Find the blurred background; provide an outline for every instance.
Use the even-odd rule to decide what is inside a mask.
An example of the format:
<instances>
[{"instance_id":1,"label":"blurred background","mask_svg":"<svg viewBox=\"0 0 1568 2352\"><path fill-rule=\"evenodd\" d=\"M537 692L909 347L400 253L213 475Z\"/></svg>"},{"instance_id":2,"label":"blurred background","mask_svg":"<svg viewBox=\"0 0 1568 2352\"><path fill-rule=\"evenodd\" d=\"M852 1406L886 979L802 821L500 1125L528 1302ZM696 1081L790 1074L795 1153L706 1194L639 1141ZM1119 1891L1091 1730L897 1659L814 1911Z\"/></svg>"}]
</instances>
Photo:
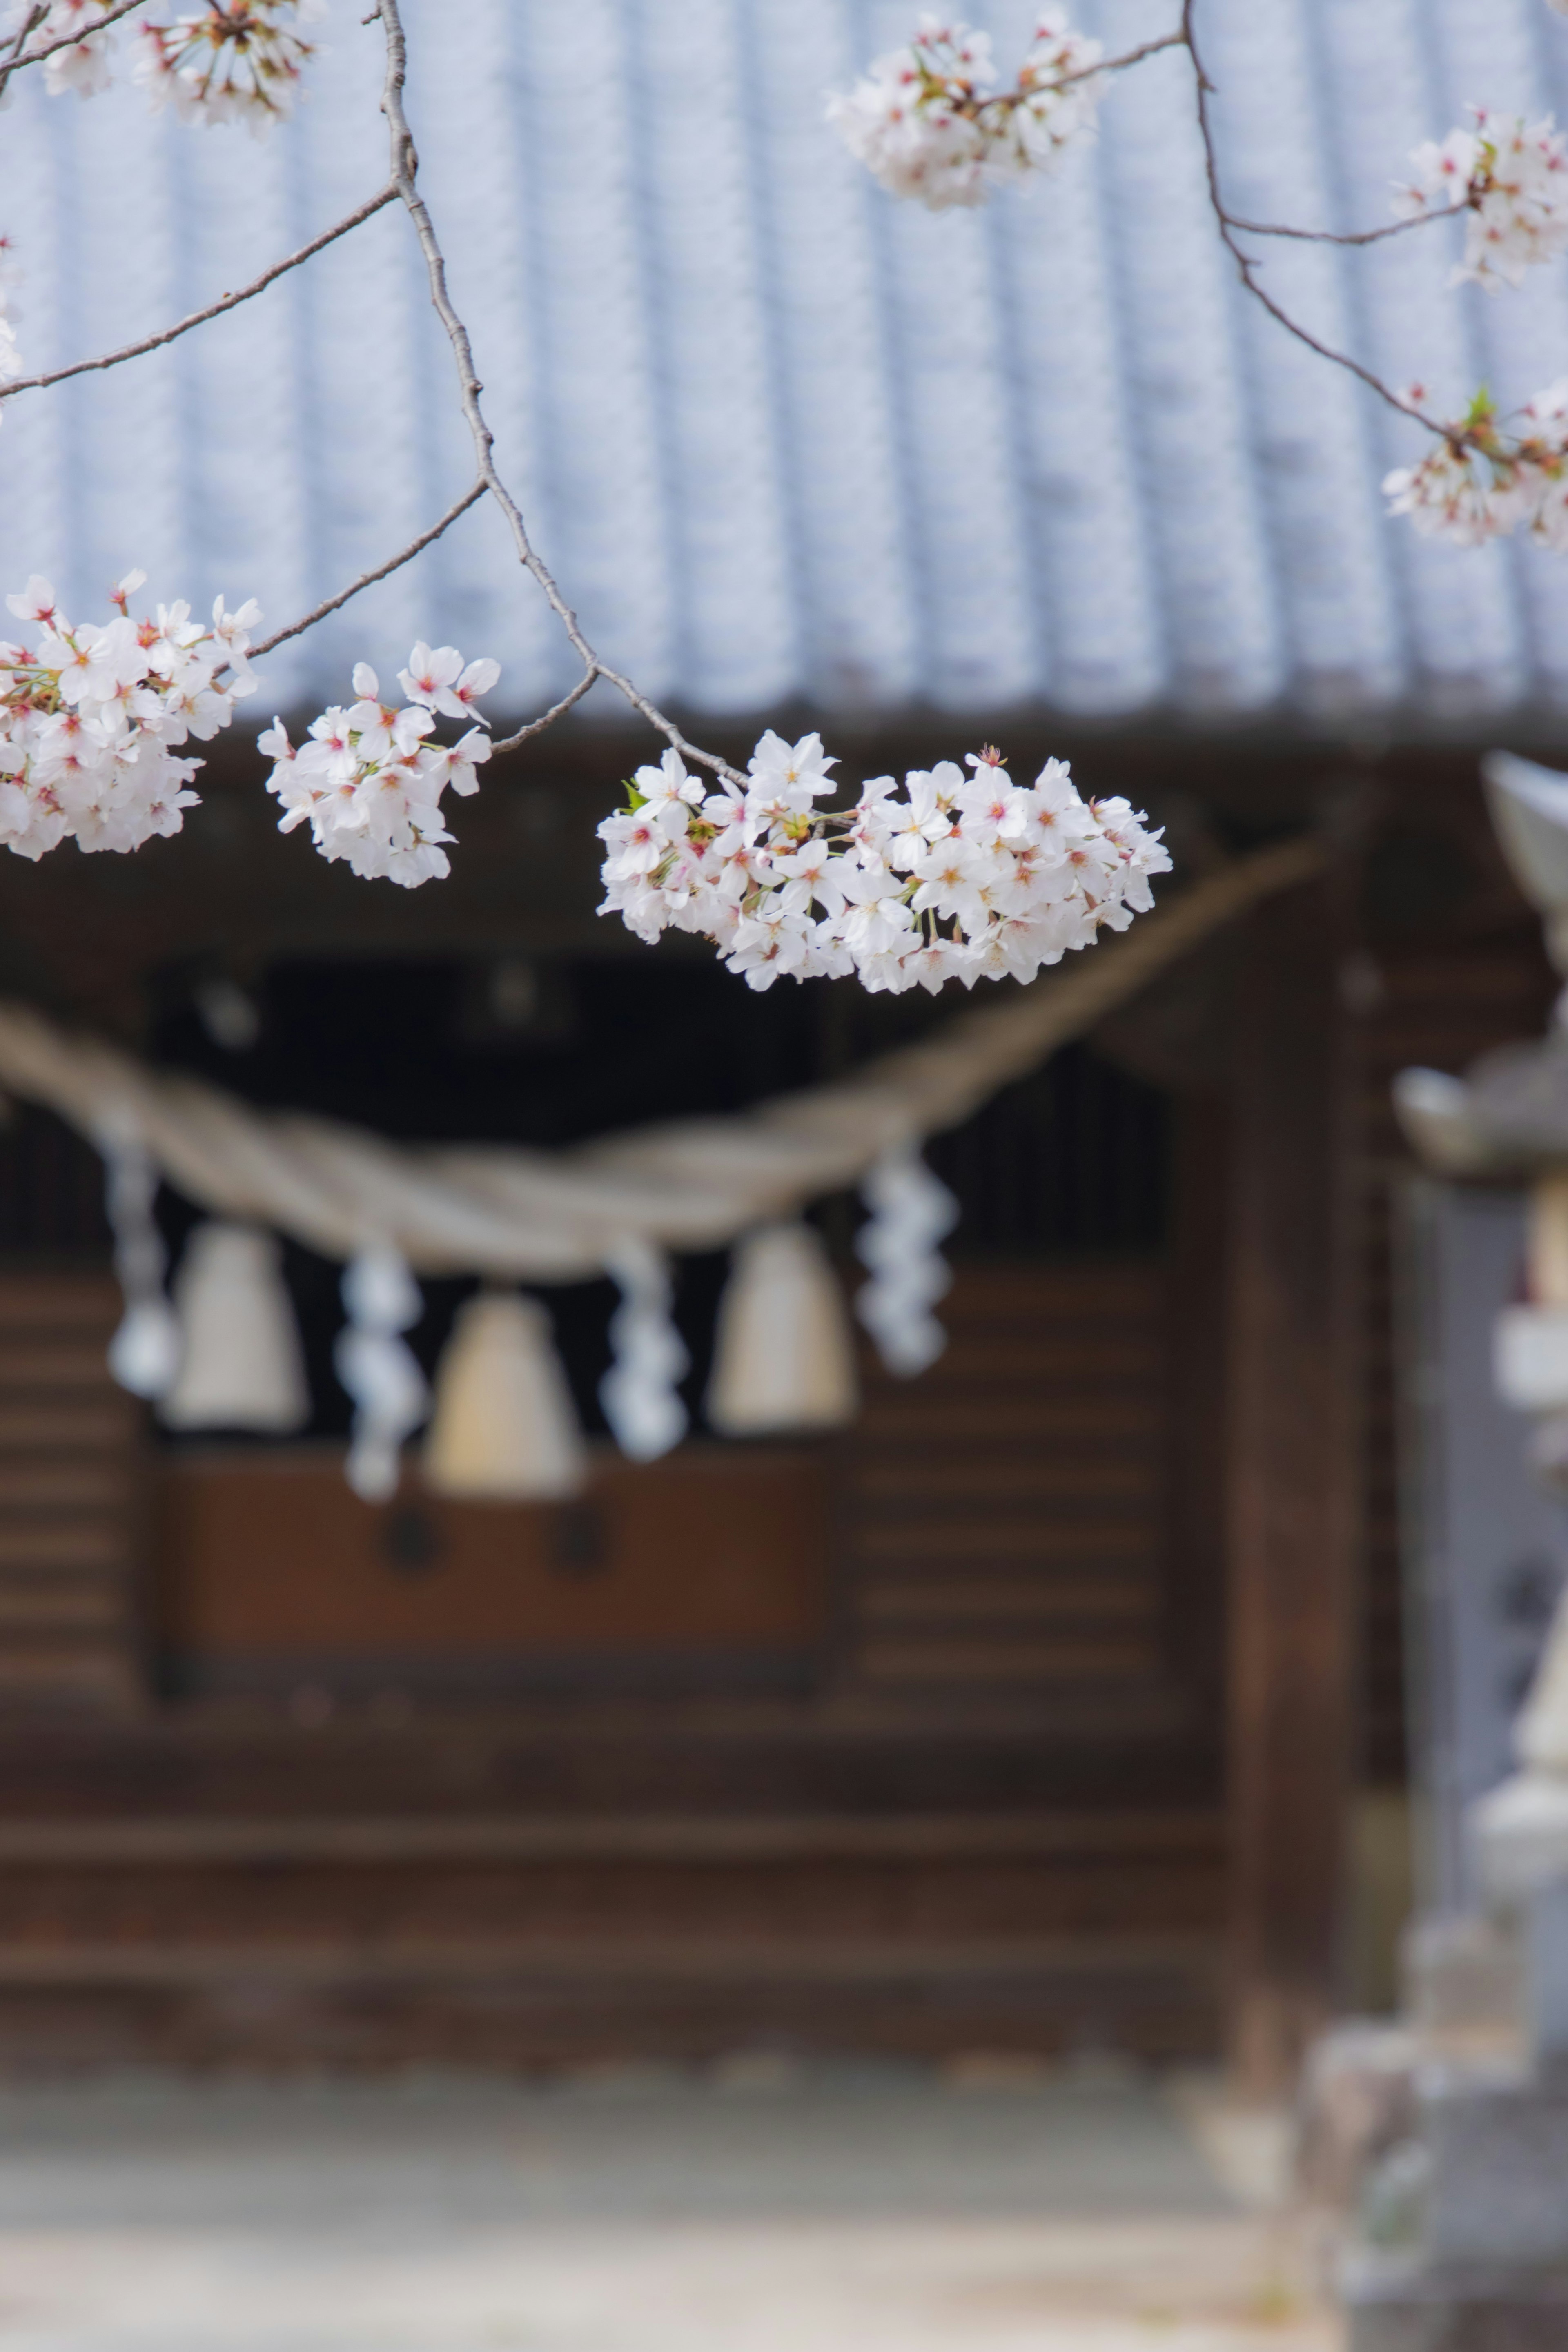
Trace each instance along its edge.
<instances>
[{"instance_id":1,"label":"blurred background","mask_svg":"<svg viewBox=\"0 0 1568 2352\"><path fill-rule=\"evenodd\" d=\"M1301 2062L1334 2018L1394 2015L1407 1921L1465 1909L1462 1805L1498 1778L1563 1575L1561 1535L1488 1375L1490 1318L1516 1283L1523 1196L1421 1177L1391 1111L1392 1079L1540 1034L1558 982L1484 810L1479 758L1494 742L1552 756L1568 679L1568 574L1527 546L1456 553L1384 521L1376 485L1405 430L1245 302L1212 230L1180 52L1119 80L1093 147L1032 197L941 219L889 202L829 134L821 101L912 26L882 0L410 0L410 116L507 470L589 635L707 745L742 762L763 725L821 730L852 779L1000 742L1020 778L1053 754L1168 827L1175 891L1269 843L1321 835L1324 872L1230 924L929 1149L958 1206L940 1360L900 1381L864 1352L847 1426L726 1438L704 1420L725 1254L678 1263L690 1437L651 1465L616 1452L598 1401L616 1293L604 1279L541 1286L592 1469L564 1501L455 1499L408 1468L384 1505L347 1490L338 1265L285 1235L280 1261L310 1392L297 1429L168 1428L114 1388L103 1355L120 1313L97 1152L19 1095L0 1126L0 2332L31 2347L783 2344L993 2345L1331 2343L1304 2225L1280 2220ZM0 873L0 989L257 1108L321 1112L396 1140L563 1147L842 1077L957 1010L821 982L755 996L689 940L648 950L597 916L597 824L654 746L602 692L458 806L449 880L397 893L279 838L253 741L215 745L188 831L131 859L57 856ZM425 527L467 478L463 433L407 225L390 210L233 317L129 368L16 403L0 442L7 587L39 571L85 615L133 562L159 597L258 594L277 626ZM6 122L4 226L23 263L17 334L40 369L144 331L254 274L381 184L380 36L332 5L298 119L264 143L153 118L126 88L81 106L20 79ZM1268 219L1376 223L1410 148L1480 102L1547 112L1568 48L1534 0L1209 0L1206 44L1231 202ZM503 661L494 709L521 719L572 680L558 633L482 508L415 564L266 664L258 719L344 698L356 657L392 676L416 635ZM1522 397L1558 372L1568 304L1556 279L1521 303L1451 296L1440 236L1357 255L1271 253L1268 285L1391 378ZM409 1343L433 1375L478 1276L427 1280ZM1078 20L1117 50L1169 28L1160 0L1086 0ZM861 1206L836 1195L811 1220L847 1287ZM175 1278L202 1208L165 1185L155 1210ZM1032 12L979 8L1008 61ZM1460 1695L1438 1668L1461 1623L1474 1672Z\"/></svg>"}]
</instances>

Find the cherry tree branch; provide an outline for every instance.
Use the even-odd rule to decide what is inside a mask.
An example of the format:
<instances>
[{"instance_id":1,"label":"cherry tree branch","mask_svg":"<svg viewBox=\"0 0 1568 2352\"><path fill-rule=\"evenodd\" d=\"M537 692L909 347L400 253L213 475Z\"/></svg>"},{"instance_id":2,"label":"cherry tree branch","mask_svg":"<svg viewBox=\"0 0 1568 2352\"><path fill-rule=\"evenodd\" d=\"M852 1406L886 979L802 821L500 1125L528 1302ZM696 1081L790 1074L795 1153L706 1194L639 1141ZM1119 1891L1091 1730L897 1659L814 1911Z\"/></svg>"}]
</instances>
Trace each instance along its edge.
<instances>
[{"instance_id":1,"label":"cherry tree branch","mask_svg":"<svg viewBox=\"0 0 1568 2352\"><path fill-rule=\"evenodd\" d=\"M0 401L28 390L42 389L86 373L101 371L169 344L197 327L239 306L389 205L398 200L399 190L390 184L372 198L293 253L276 263L245 287L189 315L165 330L109 353L34 376L18 379L0 386Z\"/></svg>"},{"instance_id":2,"label":"cherry tree branch","mask_svg":"<svg viewBox=\"0 0 1568 2352\"><path fill-rule=\"evenodd\" d=\"M34 0L34 5L25 12L11 45L6 63L13 63L20 58L21 53L34 30L41 24L47 13L48 0Z\"/></svg>"},{"instance_id":3,"label":"cherry tree branch","mask_svg":"<svg viewBox=\"0 0 1568 2352\"><path fill-rule=\"evenodd\" d=\"M531 541L521 509L498 471L493 456L493 437L479 404L483 387L477 373L468 329L453 304L447 283L445 257L416 182L418 159L403 103L406 79L406 39L397 0L375 0L387 47L382 108L389 125L392 180L413 224L426 262L431 301L450 342L458 373L459 402L475 446L480 481L505 514L520 564L534 578L583 664L584 676L568 698L537 723L542 727L582 696L596 677L605 678L678 752L723 777L743 782L725 760L689 742L671 719L625 676L602 660L586 640L576 615Z\"/></svg>"},{"instance_id":4,"label":"cherry tree branch","mask_svg":"<svg viewBox=\"0 0 1568 2352\"><path fill-rule=\"evenodd\" d=\"M1187 46L1185 28L1178 27L1169 33L1154 37L1118 56L1057 76L1030 92L1031 96L1037 95L1039 87L1052 91L1100 74L1119 71L1135 66L1152 55L1170 48ZM1008 94L1013 102L1024 102Z\"/></svg>"},{"instance_id":5,"label":"cherry tree branch","mask_svg":"<svg viewBox=\"0 0 1568 2352\"><path fill-rule=\"evenodd\" d=\"M505 739L491 743L492 753L509 752L546 730L575 705L605 672L596 662L591 662L574 686L560 699L544 712Z\"/></svg>"},{"instance_id":6,"label":"cherry tree branch","mask_svg":"<svg viewBox=\"0 0 1568 2352\"><path fill-rule=\"evenodd\" d=\"M437 522L382 564L364 572L339 593L324 600L305 615L249 649L253 657L264 656L283 643L300 635L368 587L393 573L440 537L466 511L486 495L489 485L479 478L455 502Z\"/></svg>"},{"instance_id":7,"label":"cherry tree branch","mask_svg":"<svg viewBox=\"0 0 1568 2352\"><path fill-rule=\"evenodd\" d=\"M1257 222L1226 213L1227 223L1237 231L1249 235L1349 247L1363 247L1420 229L1436 221L1454 217L1463 207L1426 212L1360 232L1340 232L1305 228L1290 225Z\"/></svg>"},{"instance_id":8,"label":"cherry tree branch","mask_svg":"<svg viewBox=\"0 0 1568 2352\"><path fill-rule=\"evenodd\" d=\"M47 6L34 7L13 46L13 55L0 66L0 96L14 72L42 62L62 49L79 47L143 5L146 0L116 0L116 5L105 8L101 16L89 27L79 29L17 54L21 45L47 14Z\"/></svg>"},{"instance_id":9,"label":"cherry tree branch","mask_svg":"<svg viewBox=\"0 0 1568 2352\"><path fill-rule=\"evenodd\" d=\"M1191 58L1194 80L1197 120L1203 149L1206 188L1221 239L1235 263L1242 286L1287 332L1321 359L1352 374L1401 416L1413 418L1441 438L1453 439L1450 429L1423 414L1356 358L1326 343L1291 316L1258 278L1258 263L1239 243L1239 235L1247 233L1250 225L1228 213L1223 196L1210 102L1215 90L1205 71L1194 31L1197 0L1183 0L1182 36ZM1321 242L1371 242L1371 236L1341 239L1322 232ZM1277 233L1264 227L1252 233Z\"/></svg>"}]
</instances>

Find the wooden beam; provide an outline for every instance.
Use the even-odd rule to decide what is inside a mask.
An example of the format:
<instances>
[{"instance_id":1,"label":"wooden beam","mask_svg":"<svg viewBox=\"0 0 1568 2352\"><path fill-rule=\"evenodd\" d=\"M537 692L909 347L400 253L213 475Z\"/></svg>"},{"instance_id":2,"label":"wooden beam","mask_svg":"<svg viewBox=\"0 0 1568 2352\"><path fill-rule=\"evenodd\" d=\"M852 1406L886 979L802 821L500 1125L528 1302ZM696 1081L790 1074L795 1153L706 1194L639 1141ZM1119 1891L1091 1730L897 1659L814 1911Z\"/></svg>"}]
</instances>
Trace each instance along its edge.
<instances>
[{"instance_id":1,"label":"wooden beam","mask_svg":"<svg viewBox=\"0 0 1568 2352\"><path fill-rule=\"evenodd\" d=\"M1228 1769L1232 1866L1232 2058L1244 2083L1258 2092L1282 2088L1332 2003L1341 1937L1346 1820L1355 1739L1358 1391L1353 1133L1350 1026L1339 997L1345 939L1343 880L1335 877L1295 891L1252 919L1238 978L1227 1277Z\"/></svg>"}]
</instances>

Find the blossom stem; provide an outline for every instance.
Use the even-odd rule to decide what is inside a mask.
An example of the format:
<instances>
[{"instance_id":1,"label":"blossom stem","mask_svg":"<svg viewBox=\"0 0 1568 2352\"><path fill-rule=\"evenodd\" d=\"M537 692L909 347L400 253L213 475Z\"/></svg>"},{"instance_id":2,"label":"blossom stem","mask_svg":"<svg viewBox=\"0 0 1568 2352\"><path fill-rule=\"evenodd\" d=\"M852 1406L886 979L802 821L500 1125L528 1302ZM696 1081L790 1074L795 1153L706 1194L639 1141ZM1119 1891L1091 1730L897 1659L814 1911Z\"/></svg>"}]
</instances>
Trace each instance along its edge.
<instances>
[{"instance_id":1,"label":"blossom stem","mask_svg":"<svg viewBox=\"0 0 1568 2352\"><path fill-rule=\"evenodd\" d=\"M492 756L515 750L534 736L545 730L574 706L604 673L596 660L590 660L579 680L565 695L545 711L507 738L492 742Z\"/></svg>"},{"instance_id":2,"label":"blossom stem","mask_svg":"<svg viewBox=\"0 0 1568 2352\"><path fill-rule=\"evenodd\" d=\"M202 324L249 300L285 274L298 267L398 198L399 191L391 183L366 202L293 253L276 263L245 287L189 315L165 330L111 352L35 376L18 379L0 386L0 401L28 390L42 389L85 373L104 370L166 345Z\"/></svg>"},{"instance_id":3,"label":"blossom stem","mask_svg":"<svg viewBox=\"0 0 1568 2352\"><path fill-rule=\"evenodd\" d=\"M1178 27L1117 56L1058 74L1053 72L1046 79L1025 89L1003 91L973 101L955 110L968 114L992 110L1007 110L1028 103L1042 91L1057 91L1086 79L1131 68L1163 50L1188 46L1184 28Z\"/></svg>"},{"instance_id":4,"label":"blossom stem","mask_svg":"<svg viewBox=\"0 0 1568 2352\"><path fill-rule=\"evenodd\" d=\"M437 522L382 564L359 575L349 586L321 603L304 616L249 649L256 657L272 651L279 645L302 634L363 591L403 566L442 535L451 524L485 495L488 486L483 480L476 480Z\"/></svg>"},{"instance_id":5,"label":"blossom stem","mask_svg":"<svg viewBox=\"0 0 1568 2352\"><path fill-rule=\"evenodd\" d=\"M1197 0L1183 0L1182 33L1192 61L1195 89L1196 116L1203 147L1206 188L1222 242L1231 256L1243 287L1286 331L1321 359L1352 374L1395 413L1414 419L1437 436L1450 439L1452 429L1420 411L1357 359L1327 344L1292 317L1258 280L1257 261L1239 243L1238 233L1246 233L1248 225L1228 213L1223 198L1210 102L1215 90L1205 69L1194 33Z\"/></svg>"},{"instance_id":6,"label":"blossom stem","mask_svg":"<svg viewBox=\"0 0 1568 2352\"><path fill-rule=\"evenodd\" d=\"M447 281L445 258L427 208L416 186L418 158L405 113L406 40L397 0L376 0L387 49L382 108L389 125L392 180L412 222L425 258L432 303L451 344L458 379L459 402L474 443L480 481L505 515L520 562L537 583L584 666L584 677L557 710L544 715L543 724L580 697L595 677L603 677L679 753L738 783L741 774L721 757L690 743L672 721L625 676L602 660L585 638L575 614L531 542L521 510L499 473L493 457L493 436L481 407L482 386L478 377L468 329L452 302Z\"/></svg>"}]
</instances>

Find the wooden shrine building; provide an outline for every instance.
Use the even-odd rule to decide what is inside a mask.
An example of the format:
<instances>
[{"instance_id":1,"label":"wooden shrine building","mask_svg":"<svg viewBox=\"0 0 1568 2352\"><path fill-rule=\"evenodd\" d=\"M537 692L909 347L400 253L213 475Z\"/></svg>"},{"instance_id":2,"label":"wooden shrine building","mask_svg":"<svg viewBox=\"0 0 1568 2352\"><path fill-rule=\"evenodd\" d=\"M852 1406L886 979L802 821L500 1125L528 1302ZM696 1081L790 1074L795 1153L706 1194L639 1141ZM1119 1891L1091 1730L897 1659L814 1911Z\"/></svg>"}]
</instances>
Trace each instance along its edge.
<instances>
[{"instance_id":1,"label":"wooden shrine building","mask_svg":"<svg viewBox=\"0 0 1568 2352\"><path fill-rule=\"evenodd\" d=\"M354 1504L339 1476L349 1406L331 1370L341 1269L290 1245L286 1275L310 1355L314 1419L297 1444L170 1438L109 1384L103 1349L118 1312L94 1154L25 1104L0 1129L0 2059L532 2060L774 2046L940 2053L1121 2047L1171 2057L1234 2049L1258 2080L1279 2077L1327 2009L1387 1995L1404 1776L1391 1219L1404 1164L1387 1106L1390 1074L1539 1033L1552 981L1482 816L1476 759L1494 740L1554 755L1567 692L1560 563L1512 543L1464 556L1387 520L1377 485L1416 431L1289 340L1240 290L1214 228L1176 54L1121 78L1101 133L1037 198L939 218L891 207L821 122L822 89L865 65L859 12L774 0L468 0L457 45L437 0L408 0L411 119L504 464L589 638L708 744L742 761L763 725L821 730L847 778L1002 744L1019 775L1053 753L1168 825L1180 884L1260 843L1319 827L1334 847L1325 877L1261 907L931 1150L961 1203L942 1359L908 1383L867 1370L861 1418L832 1443L691 1441L646 1469L603 1451L587 1496L551 1508L437 1506L410 1473L390 1506ZM266 1105L320 1109L391 1135L556 1145L835 1076L953 1009L817 982L755 997L689 941L647 950L596 915L595 824L649 751L599 688L456 809L452 878L405 894L279 839L253 742L225 739L185 834L132 856L0 858L0 991ZM6 592L39 571L79 615L134 564L159 598L257 597L279 628L420 535L468 484L472 459L404 220L387 206L259 298L139 361L7 403L0 480ZM384 183L376 38L345 19L275 140L199 134L120 90L82 110L18 77L5 121L29 367L68 367L253 279ZM1396 156L1331 141L1325 92L1423 91L1411 142L1464 116L1463 45L1426 39L1410 12L1323 11L1309 72L1290 10L1222 11L1207 39L1220 173L1248 218L1381 219ZM576 674L489 508L473 508L418 559L270 656L258 716L310 720L368 657L389 680L416 637L501 661L498 719L544 709ZM1368 255L1280 246L1268 286L1389 380L1487 381L1505 409L1537 389L1501 304L1453 308L1445 248L1418 239ZM581 1413L595 1422L610 1293L584 1284L550 1297ZM699 1414L722 1262L688 1258L678 1292ZM1556 101L1527 42L1498 57L1488 104L1538 121ZM414 1344L433 1361L465 1288L432 1282ZM857 1208L845 1198L815 1211L847 1282ZM167 1192L159 1212L177 1254L195 1211Z\"/></svg>"},{"instance_id":2,"label":"wooden shrine building","mask_svg":"<svg viewBox=\"0 0 1568 2352\"><path fill-rule=\"evenodd\" d=\"M1413 1060L1459 1069L1488 1045L1538 1031L1551 993L1535 926L1499 866L1468 756L1418 751L1359 763L1276 744L1202 753L1131 740L1079 748L1084 781L1148 803L1192 867L1313 822L1344 830L1329 877L1264 906L930 1151L961 1202L945 1356L910 1382L867 1370L863 1414L838 1438L738 1444L702 1435L641 1468L601 1441L589 1495L562 1506L439 1504L410 1471L394 1504L357 1503L340 1475L348 1407L329 1370L339 1269L291 1247L287 1274L310 1353L316 1418L299 1443L170 1437L108 1381L103 1349L117 1315L96 1157L45 1113L13 1106L0 1158L0 2058L531 2062L769 2046L933 2053L1116 2047L1174 2058L1237 2045L1258 2074L1278 2072L1327 2009L1369 1996L1366 1918L1390 1894L1376 1837L1403 1776L1389 1229L1403 1164L1386 1105L1391 1071ZM395 1135L559 1142L674 1111L728 1108L853 1062L947 1010L825 982L755 996L690 950L648 951L594 917L593 822L625 760L581 740L486 784L447 887L392 905L280 840L239 756L216 769L205 824L146 858L0 866L0 985L256 1100L330 1110ZM547 1293L584 1419L606 1357L607 1284ZM699 1412L721 1260L682 1260L679 1301ZM468 1285L431 1282L415 1345L431 1361ZM854 1203L819 1210L848 1281ZM212 1018L218 987L255 1007L253 1037ZM163 1223L177 1251L195 1213L165 1192Z\"/></svg>"}]
</instances>

